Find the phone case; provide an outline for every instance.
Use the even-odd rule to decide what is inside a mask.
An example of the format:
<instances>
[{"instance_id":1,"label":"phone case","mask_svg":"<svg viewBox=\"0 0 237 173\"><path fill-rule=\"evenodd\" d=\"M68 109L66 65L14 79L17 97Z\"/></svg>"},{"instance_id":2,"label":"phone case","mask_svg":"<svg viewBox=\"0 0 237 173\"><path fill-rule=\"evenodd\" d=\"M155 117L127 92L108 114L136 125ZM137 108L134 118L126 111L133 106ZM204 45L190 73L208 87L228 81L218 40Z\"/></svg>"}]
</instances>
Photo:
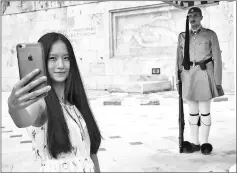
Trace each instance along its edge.
<instances>
[{"instance_id":1,"label":"phone case","mask_svg":"<svg viewBox=\"0 0 237 173\"><path fill-rule=\"evenodd\" d=\"M18 63L19 71L20 80L21 79L25 76L30 73L34 70L36 69L40 69L40 72L28 82L24 85L26 85L32 81L37 79L43 76L46 76L45 60L43 48L41 44L42 43L21 43L16 46ZM39 85L35 87L28 92L31 92L40 89L46 86L48 82L44 82Z\"/></svg>"}]
</instances>

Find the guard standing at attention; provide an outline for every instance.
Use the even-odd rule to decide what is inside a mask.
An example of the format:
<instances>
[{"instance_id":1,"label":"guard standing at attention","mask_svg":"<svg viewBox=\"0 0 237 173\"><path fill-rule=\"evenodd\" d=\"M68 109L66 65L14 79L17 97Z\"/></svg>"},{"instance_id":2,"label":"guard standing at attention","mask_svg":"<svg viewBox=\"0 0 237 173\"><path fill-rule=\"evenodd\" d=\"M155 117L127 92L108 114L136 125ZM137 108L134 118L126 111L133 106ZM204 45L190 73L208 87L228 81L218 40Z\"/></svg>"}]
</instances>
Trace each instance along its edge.
<instances>
[{"instance_id":1,"label":"guard standing at attention","mask_svg":"<svg viewBox=\"0 0 237 173\"><path fill-rule=\"evenodd\" d=\"M202 154L210 154L213 148L211 144L208 141L209 133L211 126L211 116L210 112L211 100L216 97L223 96L224 94L222 87L222 61L220 48L218 38L215 32L210 29L202 27L201 22L203 18L201 9L197 7L193 7L188 10L188 13L186 23L186 32L179 33L178 39L176 69L176 80L178 85L178 69L181 73L182 91L182 96L187 102L189 109L189 120L191 135L191 142L185 141L190 144L191 147L184 148L184 152L189 153L201 150ZM189 22L192 28L189 31ZM200 131L200 140L199 137L199 129Z\"/></svg>"}]
</instances>

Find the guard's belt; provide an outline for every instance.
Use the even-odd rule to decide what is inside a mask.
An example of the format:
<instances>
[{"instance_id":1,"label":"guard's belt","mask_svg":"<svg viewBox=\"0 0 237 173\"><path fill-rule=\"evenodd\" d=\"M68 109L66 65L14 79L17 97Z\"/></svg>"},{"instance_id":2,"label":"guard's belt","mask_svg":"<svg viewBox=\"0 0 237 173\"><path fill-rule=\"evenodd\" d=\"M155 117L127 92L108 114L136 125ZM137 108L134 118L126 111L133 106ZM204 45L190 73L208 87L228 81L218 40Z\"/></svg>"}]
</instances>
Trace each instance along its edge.
<instances>
[{"instance_id":1,"label":"guard's belt","mask_svg":"<svg viewBox=\"0 0 237 173\"><path fill-rule=\"evenodd\" d=\"M194 66L192 67L196 66L200 66L201 69L204 70L207 68L206 65L208 63L212 61L213 61L212 57L206 60L202 60L197 62L193 61L190 61L190 66Z\"/></svg>"}]
</instances>

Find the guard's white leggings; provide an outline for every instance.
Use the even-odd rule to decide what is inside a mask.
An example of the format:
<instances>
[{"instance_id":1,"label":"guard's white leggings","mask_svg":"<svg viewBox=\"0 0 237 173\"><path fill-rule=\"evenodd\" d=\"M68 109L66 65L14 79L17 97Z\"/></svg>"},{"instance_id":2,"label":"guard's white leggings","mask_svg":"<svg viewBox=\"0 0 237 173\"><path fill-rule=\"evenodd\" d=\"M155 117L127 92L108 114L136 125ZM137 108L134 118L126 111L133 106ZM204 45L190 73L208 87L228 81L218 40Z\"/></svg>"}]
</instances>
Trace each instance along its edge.
<instances>
[{"instance_id":1,"label":"guard's white leggings","mask_svg":"<svg viewBox=\"0 0 237 173\"><path fill-rule=\"evenodd\" d=\"M211 117L210 112L211 100L207 101L193 101L187 100L188 105L189 109L189 120L190 126L191 140L192 140L191 142L197 145L199 144L208 143L208 140L211 123ZM201 123L200 130L200 142L199 139L199 126L196 124L198 124L199 116L200 116Z\"/></svg>"}]
</instances>

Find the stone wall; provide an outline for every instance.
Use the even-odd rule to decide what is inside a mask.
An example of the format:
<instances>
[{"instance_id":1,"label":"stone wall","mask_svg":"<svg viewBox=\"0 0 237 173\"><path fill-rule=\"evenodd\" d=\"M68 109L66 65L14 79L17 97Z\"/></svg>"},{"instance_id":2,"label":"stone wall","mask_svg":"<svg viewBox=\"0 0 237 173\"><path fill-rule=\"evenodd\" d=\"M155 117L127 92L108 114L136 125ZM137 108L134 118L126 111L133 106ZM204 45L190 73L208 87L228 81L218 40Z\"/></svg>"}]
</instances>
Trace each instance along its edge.
<instances>
[{"instance_id":1,"label":"stone wall","mask_svg":"<svg viewBox=\"0 0 237 173\"><path fill-rule=\"evenodd\" d=\"M66 7L71 6L95 3L99 2L97 1L13 1L3 0L2 2L1 0L2 8L2 14L6 15L11 14L15 14L29 12L44 10L48 10L50 9Z\"/></svg>"},{"instance_id":2,"label":"stone wall","mask_svg":"<svg viewBox=\"0 0 237 173\"><path fill-rule=\"evenodd\" d=\"M35 2L31 1L20 4L20 1L11 2L10 6L6 6L2 20L3 27L2 34L3 43L2 52L2 85L3 91L9 91L15 82L19 79L15 45L21 42L35 42L44 34L51 31L56 31L65 34L72 42L80 70L87 89L106 89L111 85L124 83L141 80L141 76L151 76L151 68L161 68L161 73L159 78L168 78L171 80L174 75L175 57L178 34L185 29L185 16L187 11L176 8L158 1L110 1L94 2L78 1L76 2L70 1L62 3L56 2ZM227 90L234 90L235 51L234 40L235 31L233 23L236 19L234 13L235 2L220 2L218 6L202 7L204 17L202 26L211 28L217 33L220 43L223 59L223 87Z\"/></svg>"}]
</instances>

